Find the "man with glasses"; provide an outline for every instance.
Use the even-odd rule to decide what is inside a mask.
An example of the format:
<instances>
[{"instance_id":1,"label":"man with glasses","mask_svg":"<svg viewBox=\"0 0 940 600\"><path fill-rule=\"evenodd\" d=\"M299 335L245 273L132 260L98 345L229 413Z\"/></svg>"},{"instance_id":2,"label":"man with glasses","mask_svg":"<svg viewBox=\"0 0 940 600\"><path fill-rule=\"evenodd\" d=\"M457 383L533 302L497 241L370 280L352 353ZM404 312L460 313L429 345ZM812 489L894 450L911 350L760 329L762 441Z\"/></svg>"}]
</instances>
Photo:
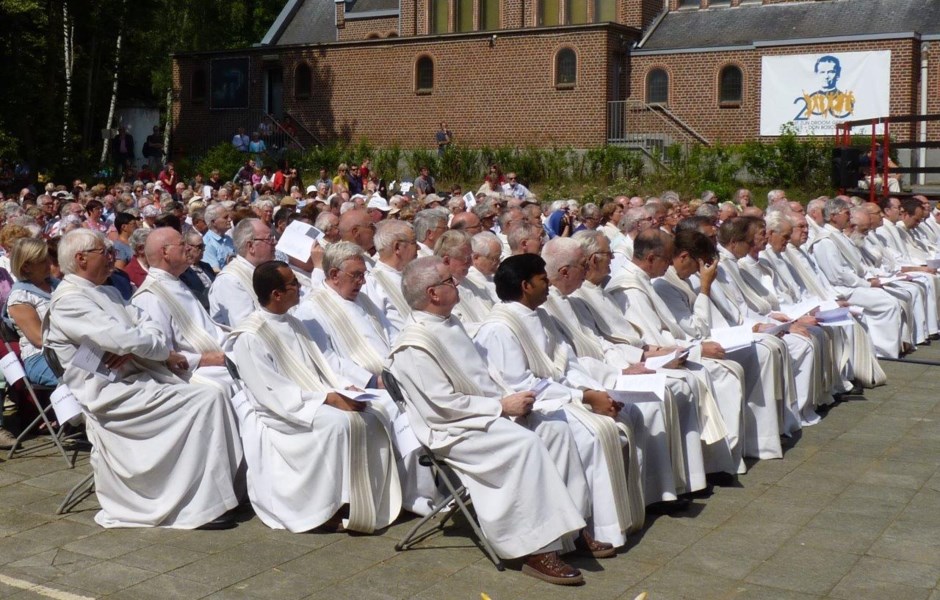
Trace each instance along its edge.
<instances>
[{"instance_id":1,"label":"man with glasses","mask_svg":"<svg viewBox=\"0 0 940 600\"><path fill-rule=\"evenodd\" d=\"M288 312L300 303L300 284L287 264L278 260L261 263L252 273L252 291L260 306L238 322L227 342L249 394L237 406L242 438L254 450L246 455L249 495L255 512L267 526L301 533L325 525L337 530L341 521L346 530L369 533L387 526L400 514L401 489L388 429L388 417L376 402L355 400L362 388L334 370L300 321Z\"/></svg>"},{"instance_id":2,"label":"man with glasses","mask_svg":"<svg viewBox=\"0 0 940 600\"><path fill-rule=\"evenodd\" d=\"M424 209L416 214L413 221L414 230L418 244L418 256L429 256L433 254L433 250L437 241L447 230L447 224L449 215L446 209L438 208ZM482 219L484 227L486 227L486 220Z\"/></svg>"},{"instance_id":3,"label":"man with glasses","mask_svg":"<svg viewBox=\"0 0 940 600\"><path fill-rule=\"evenodd\" d=\"M134 306L124 302L113 288L103 285L113 267L104 236L85 228L68 233L59 245L59 263L66 276L53 295L43 342L67 368L63 378L82 406L90 439L94 439L93 460L96 489L101 510L94 519L104 527L234 528L235 522L225 514L239 505L233 481L243 456L232 409L218 388L189 384L179 377L188 364L186 357L169 349L165 331ZM74 359L79 350L91 341L103 350L102 361L114 380L80 368ZM182 249L166 248L169 253L182 253Z\"/></svg>"},{"instance_id":4,"label":"man with glasses","mask_svg":"<svg viewBox=\"0 0 940 600\"><path fill-rule=\"evenodd\" d=\"M208 292L216 275L209 264L201 260L205 247L203 237L197 232L192 230L182 235L186 244L188 267L179 278L196 297L207 311L209 308Z\"/></svg>"},{"instance_id":5,"label":"man with glasses","mask_svg":"<svg viewBox=\"0 0 940 600\"><path fill-rule=\"evenodd\" d=\"M374 238L378 258L372 270L368 273L363 291L389 320L399 332L411 311L401 292L401 276L403 270L417 255L417 243L412 225L404 221L390 220L379 223Z\"/></svg>"},{"instance_id":6,"label":"man with glasses","mask_svg":"<svg viewBox=\"0 0 940 600\"><path fill-rule=\"evenodd\" d=\"M472 336L489 312L493 305L485 286L479 286L476 282L466 279L472 264L472 250L471 237L467 232L451 230L443 234L435 246L435 256L441 258L453 277L458 288L460 297L457 305L453 310L453 315L461 321L468 332Z\"/></svg>"},{"instance_id":7,"label":"man with glasses","mask_svg":"<svg viewBox=\"0 0 940 600\"><path fill-rule=\"evenodd\" d=\"M522 184L518 182L516 172L509 172L506 176L506 182L502 185L504 193L514 198L523 200L528 199L534 199L534 196L528 188Z\"/></svg>"},{"instance_id":8,"label":"man with glasses","mask_svg":"<svg viewBox=\"0 0 940 600\"><path fill-rule=\"evenodd\" d=\"M371 256L375 251L374 237L376 229L376 225L366 210L357 208L342 214L339 219L339 235L341 240L353 243L359 246L365 255L368 268L373 268L375 261Z\"/></svg>"},{"instance_id":9,"label":"man with glasses","mask_svg":"<svg viewBox=\"0 0 940 600\"><path fill-rule=\"evenodd\" d=\"M270 229L258 219L248 218L239 222L234 231L232 237L237 255L217 276L209 291L210 314L215 322L225 325L236 325L259 307L258 301L251 284L252 273L257 266L273 259L276 240Z\"/></svg>"}]
</instances>

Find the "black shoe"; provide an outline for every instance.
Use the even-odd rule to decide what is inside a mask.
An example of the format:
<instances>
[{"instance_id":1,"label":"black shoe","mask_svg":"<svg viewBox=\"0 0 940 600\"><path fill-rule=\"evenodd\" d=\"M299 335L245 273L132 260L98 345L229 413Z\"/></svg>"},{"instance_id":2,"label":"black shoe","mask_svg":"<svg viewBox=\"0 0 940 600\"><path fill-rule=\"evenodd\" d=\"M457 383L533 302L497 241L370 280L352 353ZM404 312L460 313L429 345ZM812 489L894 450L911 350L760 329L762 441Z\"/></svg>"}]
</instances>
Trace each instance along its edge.
<instances>
[{"instance_id":1,"label":"black shoe","mask_svg":"<svg viewBox=\"0 0 940 600\"><path fill-rule=\"evenodd\" d=\"M717 472L715 473L710 473L706 474L706 481L713 486L724 487L734 487L737 483L737 477L735 474L724 472Z\"/></svg>"},{"instance_id":2,"label":"black shoe","mask_svg":"<svg viewBox=\"0 0 940 600\"><path fill-rule=\"evenodd\" d=\"M237 523L230 512L226 512L226 513L196 528L198 530L225 530L237 527Z\"/></svg>"},{"instance_id":3,"label":"black shoe","mask_svg":"<svg viewBox=\"0 0 940 600\"><path fill-rule=\"evenodd\" d=\"M651 514L670 515L687 511L691 506L693 502L689 499L681 497L673 501L662 501L651 504L646 507L646 511Z\"/></svg>"}]
</instances>

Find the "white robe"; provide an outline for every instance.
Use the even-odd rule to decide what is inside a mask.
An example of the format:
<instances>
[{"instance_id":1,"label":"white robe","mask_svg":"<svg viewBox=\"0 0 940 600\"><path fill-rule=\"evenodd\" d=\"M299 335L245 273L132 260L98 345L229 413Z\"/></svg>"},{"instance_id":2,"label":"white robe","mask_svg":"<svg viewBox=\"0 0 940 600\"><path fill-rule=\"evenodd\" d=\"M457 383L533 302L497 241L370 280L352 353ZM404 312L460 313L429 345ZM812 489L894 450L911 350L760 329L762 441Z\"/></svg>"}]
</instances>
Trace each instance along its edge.
<instances>
[{"instance_id":1,"label":"white robe","mask_svg":"<svg viewBox=\"0 0 940 600\"><path fill-rule=\"evenodd\" d=\"M845 237L842 233L827 225L814 240L810 249L820 270L830 284L853 304L863 308L877 356L897 358L900 353L902 340L911 335L909 331L905 334L906 324L902 317L902 310L899 301L882 289L873 288L863 275L842 251L833 236L838 235ZM843 243L852 244L846 238Z\"/></svg>"},{"instance_id":2,"label":"white robe","mask_svg":"<svg viewBox=\"0 0 940 600\"><path fill-rule=\"evenodd\" d=\"M504 391L491 377L486 364L457 319L446 319L417 310L409 317L410 327L424 327L449 350L465 375L480 388L484 395L475 395L459 390L435 358L415 347L399 348L391 357L390 370L395 375L408 399L406 411L415 434L419 440L452 467L469 492L484 533L498 554L505 558L522 557L540 550L555 547L559 539L583 528L589 511L587 484L566 426L560 423L546 423L536 434L510 419L501 417ZM545 440L551 443L555 451L546 449Z\"/></svg>"},{"instance_id":3,"label":"white robe","mask_svg":"<svg viewBox=\"0 0 940 600\"><path fill-rule=\"evenodd\" d=\"M397 338L399 332L378 310L364 294L360 293L355 302L344 299L328 284L314 294L328 294L341 308L346 326L352 326L351 334L359 337L374 353L374 358L380 363L377 370L368 369L373 377L369 384L372 388L377 386L381 376L381 366L386 360L391 350L390 340ZM402 490L402 505L406 510L423 516L429 513L437 499L436 486L430 469L418 464L418 453L412 451L403 457L400 447L396 446L396 455ZM340 331L340 324L313 302L316 296L310 296L299 304L293 311L294 316L302 322L317 345L325 354L336 353L346 362L355 362L356 350L347 344L347 339ZM387 402L382 404L393 422L400 415L400 408L393 403ZM360 368L366 365L357 363ZM340 373L346 375L340 367Z\"/></svg>"},{"instance_id":4,"label":"white robe","mask_svg":"<svg viewBox=\"0 0 940 600\"><path fill-rule=\"evenodd\" d=\"M233 483L242 456L233 411L217 388L187 384L163 365L170 352L162 329L134 306L126 304L113 287L95 285L75 275L67 275L52 297L44 344L54 351L65 368L63 379L82 405L88 436L93 445L91 457L97 496L102 509L94 519L103 527L140 527L159 526L188 529L201 526L239 505ZM84 337L93 341L105 351L118 355L134 354L134 359L118 369L116 382L80 369L72 361Z\"/></svg>"},{"instance_id":5,"label":"white robe","mask_svg":"<svg viewBox=\"0 0 940 600\"><path fill-rule=\"evenodd\" d=\"M328 375L318 373L294 327L289 322L291 315L278 315L260 308L252 317L259 316L273 331L293 357L301 361L320 380L334 379L339 387L317 392L307 390L289 376L279 359L260 336L252 332L236 330L226 343L226 349L232 351L241 379L248 389L247 402L239 406L240 430L246 450L249 496L256 513L268 527L296 532L308 531L325 523L345 504L351 501L352 477L367 476L375 513L375 528L386 527L398 516L400 508L400 486L396 471L388 465L394 458L385 423L373 412L356 413L364 424L368 473L355 473L352 443L353 415L325 404L328 391L342 392L352 383L333 372Z\"/></svg>"},{"instance_id":6,"label":"white robe","mask_svg":"<svg viewBox=\"0 0 940 600\"><path fill-rule=\"evenodd\" d=\"M260 307L251 283L251 276L255 267L243 257L237 255L217 276L209 290L210 316L215 322L229 326L235 326ZM247 279L242 275L247 274Z\"/></svg>"},{"instance_id":7,"label":"white robe","mask_svg":"<svg viewBox=\"0 0 940 600\"><path fill-rule=\"evenodd\" d=\"M186 357L193 383L215 383L230 397L232 381L225 366L201 366L200 362L204 351L199 349L199 341L188 339L181 324L158 295L149 290L146 284L134 294L131 302L161 327L166 334L168 346ZM151 266L147 277L170 294L187 314L193 325L206 333L207 341L214 341L216 351L221 351L226 333L210 319L205 309L194 295L178 278L163 270Z\"/></svg>"},{"instance_id":8,"label":"white robe","mask_svg":"<svg viewBox=\"0 0 940 600\"><path fill-rule=\"evenodd\" d=\"M397 330L403 329L410 311L401 294L401 283L402 273L381 261L377 261L373 269L367 273L366 282L359 293L365 293L380 310Z\"/></svg>"},{"instance_id":9,"label":"white robe","mask_svg":"<svg viewBox=\"0 0 940 600\"><path fill-rule=\"evenodd\" d=\"M666 427L662 404L658 402L627 403L617 418L632 429L635 436L646 503L676 499L675 476L670 458L671 440L667 440ZM473 341L491 366L498 370L507 385L517 391L534 390L539 381L529 364L521 342L505 324L488 319L480 328ZM537 398L536 409L543 410L571 409L572 402L581 402L584 389L614 389L620 370L597 362L590 370L579 362L572 349L559 340L567 357L564 373L553 378L549 388ZM556 352L544 328L550 318L539 309L532 310L516 301L505 305L522 320L526 331L550 357ZM599 477L608 477L601 469L597 469ZM591 438L586 446L595 447L595 441ZM599 511L598 500L595 496L595 512ZM578 435L579 448L584 448ZM638 474L627 472L629 478ZM606 368L607 373L598 373ZM599 381L598 374L605 380ZM625 448L625 453L633 449Z\"/></svg>"}]
</instances>

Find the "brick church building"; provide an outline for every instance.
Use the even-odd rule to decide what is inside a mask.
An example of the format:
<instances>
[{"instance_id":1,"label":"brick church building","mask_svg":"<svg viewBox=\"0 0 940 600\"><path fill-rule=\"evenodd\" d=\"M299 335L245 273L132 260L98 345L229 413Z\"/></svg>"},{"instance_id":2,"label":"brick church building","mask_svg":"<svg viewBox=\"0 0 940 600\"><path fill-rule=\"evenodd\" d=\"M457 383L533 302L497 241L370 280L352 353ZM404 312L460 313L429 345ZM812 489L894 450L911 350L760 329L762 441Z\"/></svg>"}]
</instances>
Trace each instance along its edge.
<instances>
[{"instance_id":1,"label":"brick church building","mask_svg":"<svg viewBox=\"0 0 940 600\"><path fill-rule=\"evenodd\" d=\"M588 148L610 143L735 142L779 134L781 125L793 120L803 134L830 135L837 119L940 111L940 3L936 0L289 0L261 43L242 50L174 55L172 120L174 147L186 153L231 138L239 126L250 132L269 114L296 129L304 143L367 139L374 144L432 148L439 123L444 121L463 145L552 145ZM940 139L940 123L934 122L927 131L929 139ZM894 133L915 135L906 125Z\"/></svg>"}]
</instances>

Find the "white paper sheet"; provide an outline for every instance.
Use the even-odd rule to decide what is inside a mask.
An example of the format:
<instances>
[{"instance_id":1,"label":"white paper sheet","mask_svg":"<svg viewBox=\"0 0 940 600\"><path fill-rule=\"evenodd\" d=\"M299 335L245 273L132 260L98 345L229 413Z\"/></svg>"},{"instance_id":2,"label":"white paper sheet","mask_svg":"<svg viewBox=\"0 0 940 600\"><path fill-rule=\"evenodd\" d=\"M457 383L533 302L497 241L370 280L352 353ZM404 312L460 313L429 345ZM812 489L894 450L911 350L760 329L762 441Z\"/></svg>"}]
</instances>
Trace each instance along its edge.
<instances>
[{"instance_id":1,"label":"white paper sheet","mask_svg":"<svg viewBox=\"0 0 940 600\"><path fill-rule=\"evenodd\" d=\"M780 304L780 312L786 315L792 320L798 319L820 306L820 301L808 300L793 304Z\"/></svg>"},{"instance_id":2,"label":"white paper sheet","mask_svg":"<svg viewBox=\"0 0 940 600\"><path fill-rule=\"evenodd\" d=\"M469 210L474 207L475 207L477 203L475 195L471 192L467 192L463 197L467 210Z\"/></svg>"},{"instance_id":3,"label":"white paper sheet","mask_svg":"<svg viewBox=\"0 0 940 600\"><path fill-rule=\"evenodd\" d=\"M661 373L632 375L622 375L617 378L617 390L607 390L615 400L632 403L655 401L662 401L665 397L666 375Z\"/></svg>"},{"instance_id":4,"label":"white paper sheet","mask_svg":"<svg viewBox=\"0 0 940 600\"><path fill-rule=\"evenodd\" d=\"M79 421L82 412L80 404L70 389L64 384L60 384L49 397L52 404L57 419L60 424L68 422L75 424Z\"/></svg>"},{"instance_id":5,"label":"white paper sheet","mask_svg":"<svg viewBox=\"0 0 940 600\"><path fill-rule=\"evenodd\" d=\"M773 326L761 332L770 335L775 335L783 333L789 333L791 325L793 324L793 321L789 321L785 322L781 322L773 323Z\"/></svg>"},{"instance_id":6,"label":"white paper sheet","mask_svg":"<svg viewBox=\"0 0 940 600\"><path fill-rule=\"evenodd\" d=\"M316 228L304 222L296 220L289 224L281 236L276 246L276 250L284 253L291 257L304 262L310 259L311 251L313 244L321 239L324 234Z\"/></svg>"},{"instance_id":7,"label":"white paper sheet","mask_svg":"<svg viewBox=\"0 0 940 600\"><path fill-rule=\"evenodd\" d=\"M0 358L0 368L8 385L12 385L25 377L25 371L17 356L13 351Z\"/></svg>"},{"instance_id":8,"label":"white paper sheet","mask_svg":"<svg viewBox=\"0 0 940 600\"><path fill-rule=\"evenodd\" d=\"M414 434L410 426L406 413L402 413L394 420L392 429L394 445L400 457L405 457L421 447L421 444Z\"/></svg>"},{"instance_id":9,"label":"white paper sheet","mask_svg":"<svg viewBox=\"0 0 940 600\"><path fill-rule=\"evenodd\" d=\"M75 354L72 360L72 365L113 382L117 380L117 374L105 365L103 358L104 352L98 344L87 338L83 338L82 342Z\"/></svg>"},{"instance_id":10,"label":"white paper sheet","mask_svg":"<svg viewBox=\"0 0 940 600\"><path fill-rule=\"evenodd\" d=\"M656 370L663 368L669 363L677 359L678 358L687 356L690 352L686 349L679 349L664 355L649 358L644 362L644 366L649 369Z\"/></svg>"},{"instance_id":11,"label":"white paper sheet","mask_svg":"<svg viewBox=\"0 0 940 600\"><path fill-rule=\"evenodd\" d=\"M829 324L841 323L846 321L851 322L849 307L830 309L832 310L819 311L815 316L820 323Z\"/></svg>"},{"instance_id":12,"label":"white paper sheet","mask_svg":"<svg viewBox=\"0 0 940 600\"><path fill-rule=\"evenodd\" d=\"M727 352L729 352L750 346L754 341L754 337L751 324L725 328L712 328L710 339L718 343Z\"/></svg>"}]
</instances>

